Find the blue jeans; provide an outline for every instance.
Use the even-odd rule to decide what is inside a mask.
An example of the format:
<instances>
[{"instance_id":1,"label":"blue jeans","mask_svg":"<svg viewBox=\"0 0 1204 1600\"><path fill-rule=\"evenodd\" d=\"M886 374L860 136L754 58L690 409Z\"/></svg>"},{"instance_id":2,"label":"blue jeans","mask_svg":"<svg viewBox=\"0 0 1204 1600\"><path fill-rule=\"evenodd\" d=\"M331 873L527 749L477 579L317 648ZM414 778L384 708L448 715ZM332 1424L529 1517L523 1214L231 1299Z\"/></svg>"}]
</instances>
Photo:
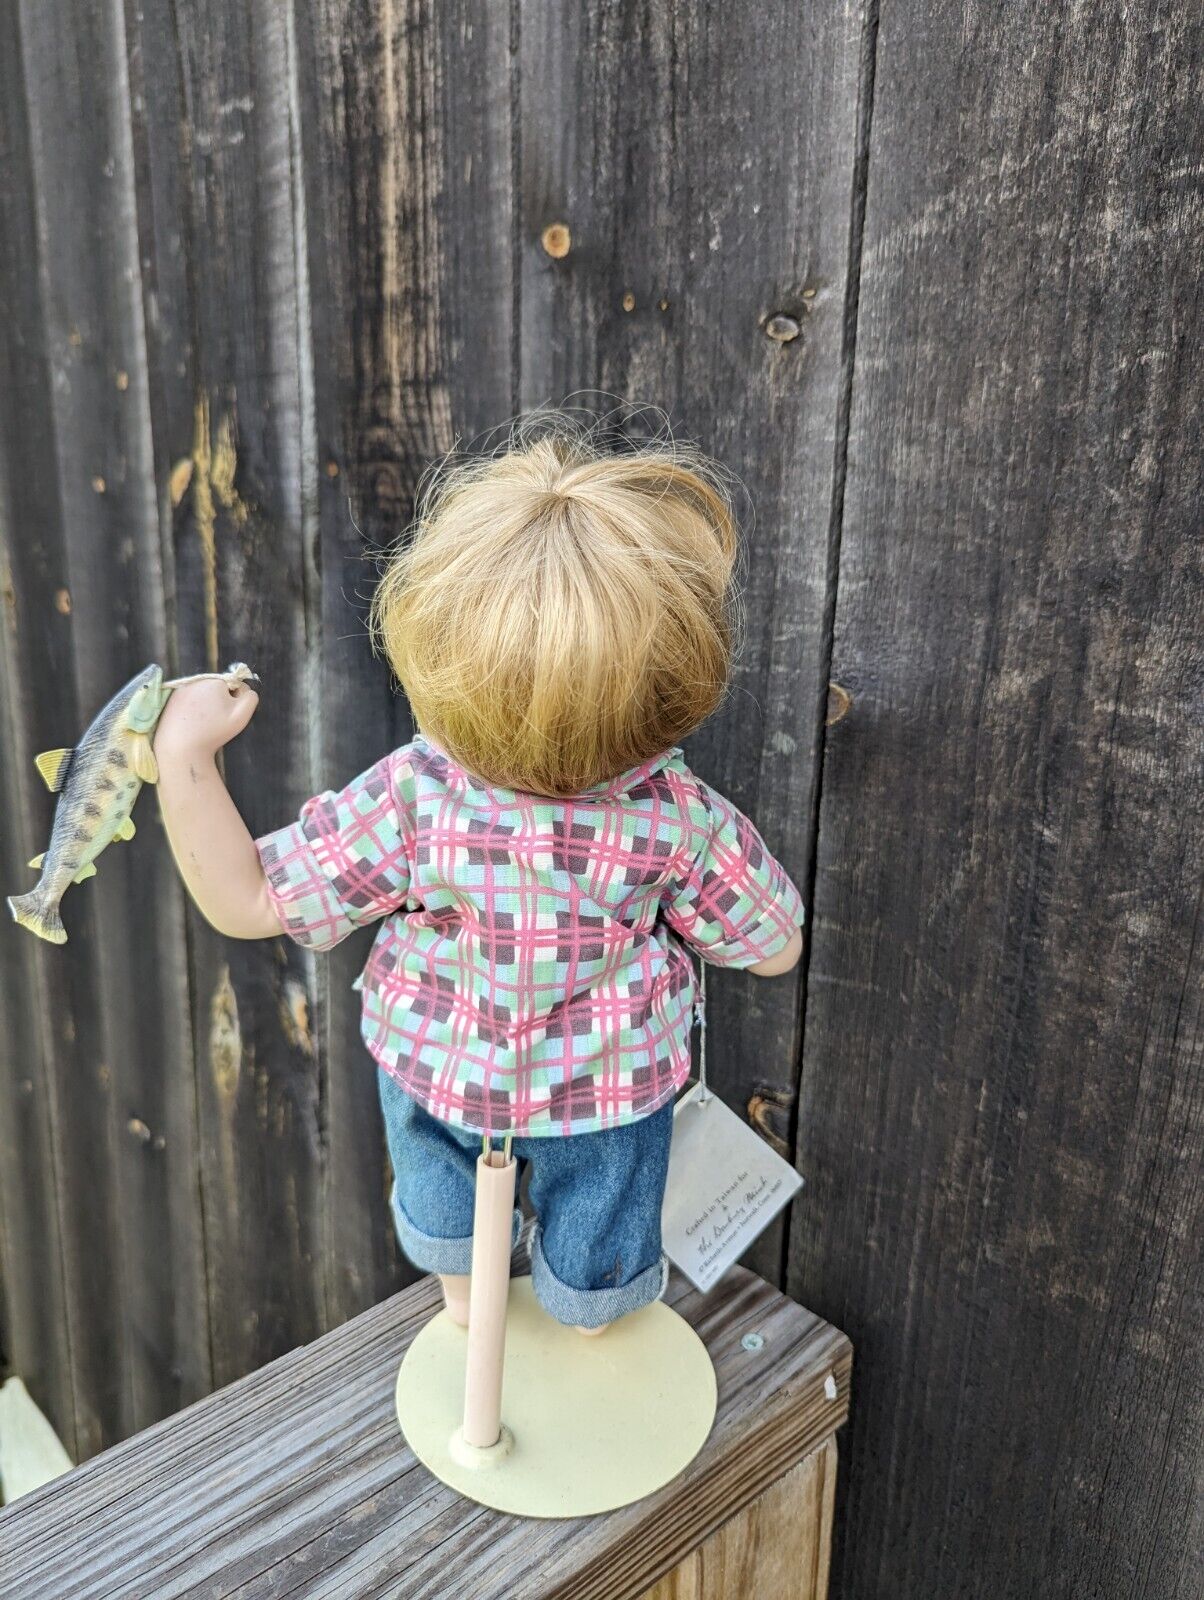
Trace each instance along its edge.
<instances>
[{"instance_id":1,"label":"blue jeans","mask_svg":"<svg viewBox=\"0 0 1204 1600\"><path fill-rule=\"evenodd\" d=\"M661 1247L660 1219L667 1173L673 1103L646 1117L606 1131L559 1137L516 1138L512 1146L520 1171L530 1164L529 1196L538 1220L531 1238L532 1286L543 1308L560 1323L597 1328L661 1297L668 1269ZM464 1275L470 1273L476 1161L482 1150L481 1135L430 1117L385 1071L380 1072L380 1092L394 1180L391 1207L400 1245L414 1265L427 1272ZM517 1242L522 1214L515 1209L513 1240Z\"/></svg>"}]
</instances>

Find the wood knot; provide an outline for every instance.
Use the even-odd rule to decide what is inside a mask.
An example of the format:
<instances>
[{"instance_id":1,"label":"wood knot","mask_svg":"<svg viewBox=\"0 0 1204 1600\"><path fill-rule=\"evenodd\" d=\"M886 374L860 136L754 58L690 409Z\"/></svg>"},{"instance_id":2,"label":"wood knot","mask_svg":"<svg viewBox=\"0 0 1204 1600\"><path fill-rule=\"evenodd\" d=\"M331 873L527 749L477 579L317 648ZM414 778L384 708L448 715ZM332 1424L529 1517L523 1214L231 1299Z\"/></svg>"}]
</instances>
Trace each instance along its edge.
<instances>
[{"instance_id":1,"label":"wood knot","mask_svg":"<svg viewBox=\"0 0 1204 1600\"><path fill-rule=\"evenodd\" d=\"M792 1159L787 1136L793 1099L786 1093L763 1089L750 1095L747 1107L748 1120L750 1124L778 1154L788 1161Z\"/></svg>"},{"instance_id":2,"label":"wood knot","mask_svg":"<svg viewBox=\"0 0 1204 1600\"><path fill-rule=\"evenodd\" d=\"M768 338L779 343L791 343L800 336L801 328L799 321L787 313L779 312L770 315L763 324L763 330Z\"/></svg>"},{"instance_id":3,"label":"wood knot","mask_svg":"<svg viewBox=\"0 0 1204 1600\"><path fill-rule=\"evenodd\" d=\"M208 1049L210 1071L219 1100L227 1110L231 1107L238 1090L242 1061L242 1041L237 1001L228 966L222 965L209 1005L209 1026Z\"/></svg>"},{"instance_id":4,"label":"wood knot","mask_svg":"<svg viewBox=\"0 0 1204 1600\"><path fill-rule=\"evenodd\" d=\"M570 252L572 240L569 226L562 222L556 222L546 226L541 235L541 243L547 255L553 259L563 259Z\"/></svg>"},{"instance_id":5,"label":"wood knot","mask_svg":"<svg viewBox=\"0 0 1204 1600\"><path fill-rule=\"evenodd\" d=\"M828 686L828 696L825 726L832 727L845 717L853 705L853 698L847 690L837 683L830 682Z\"/></svg>"},{"instance_id":6,"label":"wood knot","mask_svg":"<svg viewBox=\"0 0 1204 1600\"><path fill-rule=\"evenodd\" d=\"M284 1035L289 1045L311 1059L314 1054L314 1045L307 992L304 986L289 974L283 981L279 1004L279 1014Z\"/></svg>"}]
</instances>

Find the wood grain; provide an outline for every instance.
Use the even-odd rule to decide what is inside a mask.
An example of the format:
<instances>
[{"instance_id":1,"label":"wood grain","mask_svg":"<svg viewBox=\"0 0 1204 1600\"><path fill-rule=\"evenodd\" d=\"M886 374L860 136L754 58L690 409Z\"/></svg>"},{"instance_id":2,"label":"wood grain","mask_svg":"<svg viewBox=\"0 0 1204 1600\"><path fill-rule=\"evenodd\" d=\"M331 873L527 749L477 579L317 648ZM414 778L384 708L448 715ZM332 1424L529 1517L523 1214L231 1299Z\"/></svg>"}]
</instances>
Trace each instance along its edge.
<instances>
[{"instance_id":1,"label":"wood grain","mask_svg":"<svg viewBox=\"0 0 1204 1600\"><path fill-rule=\"evenodd\" d=\"M49 412L50 368L42 303L37 238L37 201L29 140L27 90L16 7L0 10L0 279L4 286L0 320L0 558L3 598L3 665L0 671L0 728L5 826L0 832L0 863L6 887L33 881L25 864L40 844L47 813L31 763L41 746L26 684L39 684L38 704L68 724L74 708L69 614L45 601L63 586L53 427ZM59 1433L74 1448L77 1436L76 1389L81 1376L72 1359L68 1304L75 1300L63 1235L76 1226L58 1181L57 1082L46 1059L54 1041L44 994L46 954L5 917L0 928L0 1022L5 1046L0 1054L0 1275L3 1321L0 1337L4 1364L24 1374Z\"/></svg>"},{"instance_id":2,"label":"wood grain","mask_svg":"<svg viewBox=\"0 0 1204 1600\"><path fill-rule=\"evenodd\" d=\"M315 755L320 786L339 786L412 731L404 699L393 696L387 666L371 657L365 619L379 554L396 539L411 516L418 482L427 464L453 444L505 419L512 406L509 237L512 229L508 26L503 13L480 15L476 8L374 7L340 1L298 15L297 45L319 462L315 541L321 614L309 649L318 666L312 689L322 708ZM359 1038L359 998L350 988L366 957L367 942L358 937L318 964L316 1023L325 1045L323 1246L329 1320L357 1313L413 1273L398 1257L381 1203L387 1184L375 1071Z\"/></svg>"},{"instance_id":3,"label":"wood grain","mask_svg":"<svg viewBox=\"0 0 1204 1600\"><path fill-rule=\"evenodd\" d=\"M14 714L18 758L48 744L71 744L112 689L164 650L159 528L147 465L146 399L121 29L110 12L85 4L66 29L53 7L19 8L7 65L26 125L21 141L28 172L13 175L36 195L36 222L16 247L27 252L28 281L16 291L34 302L20 336L43 362L19 361L16 402L25 416L6 437L16 445L25 426L43 426L47 459L12 460L19 473L37 472L41 505L14 506L21 520L8 529L12 593L28 600L25 639L15 641L14 682L43 687ZM41 1010L55 1152L29 1185L57 1184L60 1214L71 1218L45 1263L51 1293L61 1262L66 1281L64 1373L74 1386L74 1418L50 1402L53 1420L84 1454L204 1392L209 1386L207 1333L195 1216L195 1130L186 1041L173 1021L184 991L181 903L161 855L140 841L67 907L71 942L56 961L43 952L10 952L14 970L41 970L40 994L17 1037ZM51 804L42 797L32 803L17 841L21 862L45 843ZM63 106L76 133L88 129L88 157L80 161L63 132ZM43 1357L18 1338L10 1356L37 1377ZM28 1057L16 1076L30 1086L39 1069ZM37 1249L37 1226L21 1246Z\"/></svg>"},{"instance_id":4,"label":"wood grain","mask_svg":"<svg viewBox=\"0 0 1204 1600\"><path fill-rule=\"evenodd\" d=\"M309 793L344 781L410 732L409 713L368 651L363 619L378 552L407 522L422 469L445 448L503 425L540 384L642 390L739 467L751 456L758 509L749 600L773 627L754 631L737 693L699 764L757 818L801 881L808 875L833 465L831 416L840 365L858 16L836 6L814 25L814 70L799 75L790 9L755 14L685 17L658 3L642 21L611 7L579 23L534 4L503 12L417 0L158 7L53 3L12 9L6 58L6 302L18 386L6 414L9 572L6 792L26 822L7 865L18 887L47 813L23 766L34 747L75 737L100 691L152 654L181 671L246 657L264 674L265 700L254 729L228 753L230 785L256 831L286 822ZM1 1182L6 1355L84 1454L368 1305L403 1279L383 1200L387 1182L373 1070L359 1040L354 977L366 940L318 962L289 947L226 945L181 904L150 797L138 841L72 903L80 913L67 956L52 957L8 930L5 1006L14 1017L1 1077L8 1154ZM726 1093L780 1144L790 1136L799 989L732 979L716 983L715 1067ZM539 243L546 211L571 201L576 245L556 264ZM783 150L748 101L752 83L794 132ZM766 337L761 322L786 307L808 330L790 345ZM744 366L751 378L730 405L715 377ZM777 1272L778 1229L757 1252ZM20 635L15 601L40 619ZM775 429L781 450L751 448Z\"/></svg>"},{"instance_id":5,"label":"wood grain","mask_svg":"<svg viewBox=\"0 0 1204 1600\"><path fill-rule=\"evenodd\" d=\"M755 1596L757 1600L824 1600L827 1591L838 1446L833 1437L811 1452L710 1537L646 1593L642 1600L728 1600L737 1596Z\"/></svg>"},{"instance_id":6,"label":"wood grain","mask_svg":"<svg viewBox=\"0 0 1204 1600\"><path fill-rule=\"evenodd\" d=\"M1200 430L1191 380L1200 363L1200 19L1194 7L901 5L593 6L200 0L195 6L21 0L0 10L0 863L6 893L22 887L51 813L30 758L77 735L112 682L160 651L174 668L244 656L265 672L265 704L228 773L254 827L269 828L409 734L408 712L363 638L374 553L403 527L429 457L533 404L585 389L652 403L740 474L749 490L748 642L731 702L689 748L696 767L750 813L815 903L806 971L770 985L719 973L711 984L711 1067L724 1096L796 1157L809 1182L790 1227L789 1284L859 1339L863 1373L833 1590L856 1600L882 1593L1185 1597L1201 1587L1200 1040ZM364 941L320 962L283 947L225 945L182 908L149 797L134 840L67 900L71 944L51 952L0 920L0 1352L81 1455L363 1309L406 1276L390 1237L376 1091L349 987ZM283 1543L264 1568L296 1592L331 1593L357 1561L387 1569L403 1522L438 1593L440 1542L458 1514L434 1491L403 1517L385 1433L338 1520L322 1523L323 1474L291 1501L313 1545ZM822 732L828 676L852 694L849 714ZM753 1256L771 1278L782 1265L780 1224Z\"/></svg>"},{"instance_id":7,"label":"wood grain","mask_svg":"<svg viewBox=\"0 0 1204 1600\"><path fill-rule=\"evenodd\" d=\"M225 755L230 788L254 833L282 824L315 789L307 641L318 627L311 525L318 472L299 149L295 41L290 10L264 5L131 11L131 53L142 64L141 143L145 164L141 235L149 280L157 285L151 361L155 394L156 470L162 502L173 502L174 614L179 656L192 669L248 659L264 679L264 705L253 729ZM281 942L227 944L194 916L190 922L197 1099L201 1133L200 1185L215 1382L237 1375L325 1326L325 1283L320 1269L322 1150L320 1041L315 1037L313 971Z\"/></svg>"},{"instance_id":8,"label":"wood grain","mask_svg":"<svg viewBox=\"0 0 1204 1600\"><path fill-rule=\"evenodd\" d=\"M605 1517L538 1522L486 1511L441 1486L418 1465L397 1430L392 1395L397 1366L409 1341L437 1305L437 1289L430 1279L112 1451L0 1513L0 1596L44 1597L226 1596L445 1596L631 1598L831 1435L847 1413L850 1349L844 1337L739 1268L706 1300L675 1281L669 1296L709 1345L719 1379L719 1411L710 1441L686 1474L644 1502ZM766 1342L756 1353L742 1348L742 1336L755 1328ZM829 1377L837 1382L835 1399L824 1392Z\"/></svg>"},{"instance_id":9,"label":"wood grain","mask_svg":"<svg viewBox=\"0 0 1204 1600\"><path fill-rule=\"evenodd\" d=\"M1204 1396L1200 1384L1204 1039L1200 1014L1204 806L1201 788L1201 440L1196 388L1204 339L1200 278L1203 24L1197 7L967 8L939 2L881 10L833 668L855 703L826 744L798 1156L812 1199L794 1234L790 1286L854 1337L860 1374L834 1594L1046 1595L1164 1600L1200 1592Z\"/></svg>"},{"instance_id":10,"label":"wood grain","mask_svg":"<svg viewBox=\"0 0 1204 1600\"><path fill-rule=\"evenodd\" d=\"M812 794L827 675L826 613L854 150L861 18L857 4L825 3L801 16L793 4L565 8L524 0L519 9L521 220L521 399L524 406L561 401L577 391L605 409L621 397L663 408L675 430L695 440L736 474L748 545L746 601L750 624L729 702L686 747L694 767L750 814L800 885L809 882L813 836ZM766 984L716 970L709 983L711 1077L729 1102L744 1112L755 1099L775 1137L790 1139L795 1103L801 974ZM769 1277L781 1272L782 1231L775 1224L749 1257ZM562 259L549 256L540 236L557 222L568 225L573 245ZM787 312L804 331L785 344L766 335L766 320ZM656 419L636 416L618 428L638 439Z\"/></svg>"},{"instance_id":11,"label":"wood grain","mask_svg":"<svg viewBox=\"0 0 1204 1600\"><path fill-rule=\"evenodd\" d=\"M168 659L161 526L154 479L124 33L119 9L100 4L30 7L23 37L31 82L32 132L42 240L55 272L47 303L47 336L61 363L53 389L55 436L72 441L71 455L60 458L59 479L79 723L48 741L71 743L115 688L151 661ZM55 1053L65 1084L63 1123L88 1150L84 1171L105 1151L112 1206L110 1226L96 1241L80 1347L123 1389L117 1419L101 1419L79 1445L89 1451L175 1410L211 1387L201 1238L195 1224L197 1137L190 1040L181 1023L188 1006L183 895L159 839L153 802L139 809L144 834L127 849L114 847L70 911L87 904L95 945L72 954L96 985L95 1015L76 1017L72 1050ZM116 1301L118 1344L107 1349L87 1329L98 1290ZM102 1124L83 1114L74 1086L92 1069L109 1113ZM90 132L87 159L60 137L62 105Z\"/></svg>"}]
</instances>

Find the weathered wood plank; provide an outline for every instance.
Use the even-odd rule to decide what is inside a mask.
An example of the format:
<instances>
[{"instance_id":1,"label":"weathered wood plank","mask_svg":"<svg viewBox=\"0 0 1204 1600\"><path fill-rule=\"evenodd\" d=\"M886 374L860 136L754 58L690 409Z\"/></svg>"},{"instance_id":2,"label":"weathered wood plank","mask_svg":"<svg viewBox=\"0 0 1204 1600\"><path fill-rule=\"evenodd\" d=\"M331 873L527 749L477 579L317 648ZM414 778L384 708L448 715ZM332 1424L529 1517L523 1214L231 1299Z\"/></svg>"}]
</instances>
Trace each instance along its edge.
<instances>
[{"instance_id":1,"label":"weathered wood plank","mask_svg":"<svg viewBox=\"0 0 1204 1600\"><path fill-rule=\"evenodd\" d=\"M825 612L858 78L860 6L835 2L801 13L791 4L562 8L528 0L520 6L522 331L521 399L528 406L587 389L663 406L673 423L738 474L748 494L747 641L728 704L687 747L697 769L751 815L801 886L809 881L813 826L812 791L826 677ZM792 1126L798 1059L799 974L769 984L719 972L710 981L710 1064L723 1095L785 1144ZM766 1275L778 1276L783 1235L775 1226L751 1256ZM556 260L541 245L542 230L558 221L573 235L569 253ZM801 331L790 341L769 337L764 325L775 314L789 315Z\"/></svg>"},{"instance_id":2,"label":"weathered wood plank","mask_svg":"<svg viewBox=\"0 0 1204 1600\"><path fill-rule=\"evenodd\" d=\"M319 664L310 681L321 733L316 757L319 786L341 784L411 732L405 701L394 699L386 665L371 658L364 615L376 572L371 556L394 541L411 514L416 485L425 466L453 443L504 420L513 401L509 323L511 235L508 24L503 13L416 4L383 11L356 0L334 0L297 18L299 77L319 470L317 561L321 580L320 615L310 654ZM360 1003L350 986L366 958L367 938L360 936L318 963L316 1019L326 1053L324 1235L329 1318L353 1315L413 1273L397 1259L383 1199L387 1185L375 1070L359 1039Z\"/></svg>"},{"instance_id":3,"label":"weathered wood plank","mask_svg":"<svg viewBox=\"0 0 1204 1600\"><path fill-rule=\"evenodd\" d=\"M54 681L35 700L48 708L61 704L57 674L65 674L70 650L70 621L55 609L22 626L36 596L54 592L58 558L53 433L48 414L50 379L39 285L35 193L28 139L28 117L17 11L9 6L0 13L0 368L6 380L0 384L0 583L3 605L0 639L0 774L6 826L0 832L0 865L6 890L28 882L29 842L39 836L44 812L35 794L33 700L26 687L48 673ZM0 929L0 1188L0 1278L3 1284L2 1360L22 1377L61 1435L73 1446L76 1435L75 1376L70 1347L62 1230L75 1224L62 1214L53 1124L56 1096L47 1063L40 969L45 954L5 916Z\"/></svg>"},{"instance_id":4,"label":"weathered wood plank","mask_svg":"<svg viewBox=\"0 0 1204 1600\"><path fill-rule=\"evenodd\" d=\"M400 1355L436 1305L437 1290L430 1279L24 1500L0 1517L0 1539L6 1551L0 1595L73 1596L272 1596L436 1596L456 1592L488 1597L633 1597L825 1439L845 1419L850 1350L843 1336L739 1269L705 1300L675 1282L670 1295L706 1341L716 1362L720 1396L717 1423L703 1454L679 1480L637 1505L605 1517L541 1522L489 1513L447 1490L418 1466L395 1425L393 1388ZM746 1351L740 1338L753 1327L766 1337L762 1351ZM824 1387L829 1376L838 1382L834 1399Z\"/></svg>"},{"instance_id":5,"label":"weathered wood plank","mask_svg":"<svg viewBox=\"0 0 1204 1600\"><path fill-rule=\"evenodd\" d=\"M369 294L379 294L379 252L368 243L369 220L380 215L381 172L378 157L389 55L378 20L363 5L334 2L296 11L297 86L305 208L303 241L309 278L317 490L306 542L311 542L318 583L307 687L314 731L314 788L337 787L377 759L393 742L393 706L385 668L373 661L365 627L372 572L369 541L380 542L380 530L370 523L356 471L357 419L349 414L360 392L356 331ZM354 1315L396 1288L405 1278L383 1207L387 1184L374 1067L359 1037L360 1002L350 986L365 960L371 935L360 935L316 962L312 979L316 1008L312 1027L325 1063L320 1247L328 1323Z\"/></svg>"},{"instance_id":6,"label":"weathered wood plank","mask_svg":"<svg viewBox=\"0 0 1204 1600\"><path fill-rule=\"evenodd\" d=\"M836 1593L1165 1597L1198 1592L1201 1449L1201 936L1204 812L1201 796L1201 440L1196 380L1204 337L1198 258L1204 207L1200 83L1204 30L1197 7L975 8L939 3L882 8L834 662L856 705L827 742L799 1145L813 1203L794 1236L790 1284L850 1331L862 1355Z\"/></svg>"},{"instance_id":7,"label":"weathered wood plank","mask_svg":"<svg viewBox=\"0 0 1204 1600\"><path fill-rule=\"evenodd\" d=\"M16 626L14 685L21 684L19 754L75 738L102 700L162 643L155 523L147 519L140 454L145 397L137 380L136 258L129 229L129 179L119 30L93 6L74 10L69 28L51 7L16 9L6 67L22 80L14 86L36 210L17 249L26 251L27 281L10 285L33 313L21 331L27 353L16 369L31 385L15 394L10 442L19 443L27 427L39 429L39 446L14 465L22 475L40 471L41 502L13 546L10 577L26 608L24 639ZM191 1185L187 1152L191 1091L158 1027L173 994L172 946L179 950L178 905L142 847L134 849L123 882L105 875L68 905L69 947L31 956L42 976L36 1017L47 1060L60 1208L73 1219L62 1234L67 1329L76 1408L74 1423L54 1419L80 1454L91 1452L208 1386L195 1239L174 1229L180 1185ZM137 1108L153 1119L156 1138L172 1134L181 1159L158 1159L125 1131ZM43 847L51 809L45 798L26 814L30 837L19 839L23 857ZM37 1251L37 1231L19 1248ZM137 993L150 1018L135 1012Z\"/></svg>"},{"instance_id":8,"label":"weathered wood plank","mask_svg":"<svg viewBox=\"0 0 1204 1600\"><path fill-rule=\"evenodd\" d=\"M152 460L123 29L119 10L100 4L31 7L23 29L31 79L31 107L49 346L56 353L51 393L55 437L71 444L59 456L66 592L56 603L70 606L79 725L43 730L44 743L70 742L113 690L146 663L166 656L160 529ZM74 1082L93 1048L108 1124L81 1126L79 1138L110 1146L113 1222L94 1264L117 1299L121 1343L109 1345L85 1324L90 1358L125 1386L120 1419L89 1446L110 1442L209 1391L210 1381L201 1238L196 1211L196 1134L182 896L155 824L153 800L138 808L144 836L104 857L96 881L73 894L67 908L68 927L86 905L96 936L91 958L68 947L66 960L87 959L98 1010L76 1020L77 1038L60 1056L61 1071ZM55 597L37 597L47 612Z\"/></svg>"},{"instance_id":9,"label":"weathered wood plank","mask_svg":"<svg viewBox=\"0 0 1204 1600\"><path fill-rule=\"evenodd\" d=\"M219 4L197 11L130 7L130 53L138 68L141 248L155 316L148 318L156 470L162 504L173 504L174 603L178 656L189 671L241 657L253 663L264 679L264 703L254 726L226 755L231 790L255 832L281 824L313 790L313 719L306 664L318 604L312 533L317 471L293 23L289 8ZM326 1318L320 1219L322 1171L321 1052L313 1031L314 973L283 941L228 945L191 916L202 1187L215 1381L224 1381L320 1330Z\"/></svg>"},{"instance_id":10,"label":"weathered wood plank","mask_svg":"<svg viewBox=\"0 0 1204 1600\"><path fill-rule=\"evenodd\" d=\"M831 1524L837 1464L837 1443L833 1436L809 1454L724 1525L646 1593L642 1600L727 1600L747 1596L762 1600L824 1600L828 1587Z\"/></svg>"},{"instance_id":11,"label":"weathered wood plank","mask_svg":"<svg viewBox=\"0 0 1204 1600\"><path fill-rule=\"evenodd\" d=\"M13 595L27 601L28 620L22 629L15 604L7 610L12 702L18 731L16 789L27 834L17 840L20 860L44 848L50 808L28 782L29 765L51 727L72 730L43 743L71 742L82 726L73 667L73 622L54 596L70 592L52 395L66 352L51 346L38 186L38 141L31 104L40 94L40 73L30 62L24 14L10 7L4 69L25 125L18 136L29 176L18 167L11 175L19 207L28 184L27 233L12 242L18 274L12 285L18 309L26 313L8 416L7 487L20 495L5 554ZM80 903L74 939L58 961L48 948L21 953L15 943L26 936L10 922L3 933L15 976L30 961L37 976L34 1010L46 1075L46 1103L53 1156L42 1180L54 1184L61 1223L57 1245L62 1266L65 1346L73 1416L51 1414L73 1453L87 1454L120 1435L126 1420L120 1302L106 1264L116 1230L108 1087L100 1078L103 1060L94 969L93 902ZM27 696L26 685L37 685L37 708ZM32 445L30 456L14 453ZM23 871L16 883L31 881Z\"/></svg>"}]
</instances>

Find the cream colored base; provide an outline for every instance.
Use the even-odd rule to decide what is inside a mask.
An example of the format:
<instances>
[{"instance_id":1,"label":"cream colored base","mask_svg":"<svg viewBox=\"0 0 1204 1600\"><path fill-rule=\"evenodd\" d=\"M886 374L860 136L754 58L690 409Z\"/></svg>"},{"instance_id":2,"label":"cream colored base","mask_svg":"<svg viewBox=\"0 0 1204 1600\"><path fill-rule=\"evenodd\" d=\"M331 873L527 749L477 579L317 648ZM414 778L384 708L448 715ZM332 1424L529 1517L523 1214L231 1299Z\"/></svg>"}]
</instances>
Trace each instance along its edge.
<instances>
[{"instance_id":1,"label":"cream colored base","mask_svg":"<svg viewBox=\"0 0 1204 1600\"><path fill-rule=\"evenodd\" d=\"M417 1334L399 1372L396 1391L398 1418L409 1446L434 1475L467 1497L497 1510L534 1517L571 1517L610 1510L644 1497L680 1474L702 1447L713 1424L717 1400L715 1375L708 1351L688 1324L660 1301L620 1320L594 1340L556 1322L537 1305L528 1277L511 1281L501 1415L513 1442L494 1458L477 1462L454 1442L462 1419L466 1333L442 1310Z\"/></svg>"}]
</instances>

